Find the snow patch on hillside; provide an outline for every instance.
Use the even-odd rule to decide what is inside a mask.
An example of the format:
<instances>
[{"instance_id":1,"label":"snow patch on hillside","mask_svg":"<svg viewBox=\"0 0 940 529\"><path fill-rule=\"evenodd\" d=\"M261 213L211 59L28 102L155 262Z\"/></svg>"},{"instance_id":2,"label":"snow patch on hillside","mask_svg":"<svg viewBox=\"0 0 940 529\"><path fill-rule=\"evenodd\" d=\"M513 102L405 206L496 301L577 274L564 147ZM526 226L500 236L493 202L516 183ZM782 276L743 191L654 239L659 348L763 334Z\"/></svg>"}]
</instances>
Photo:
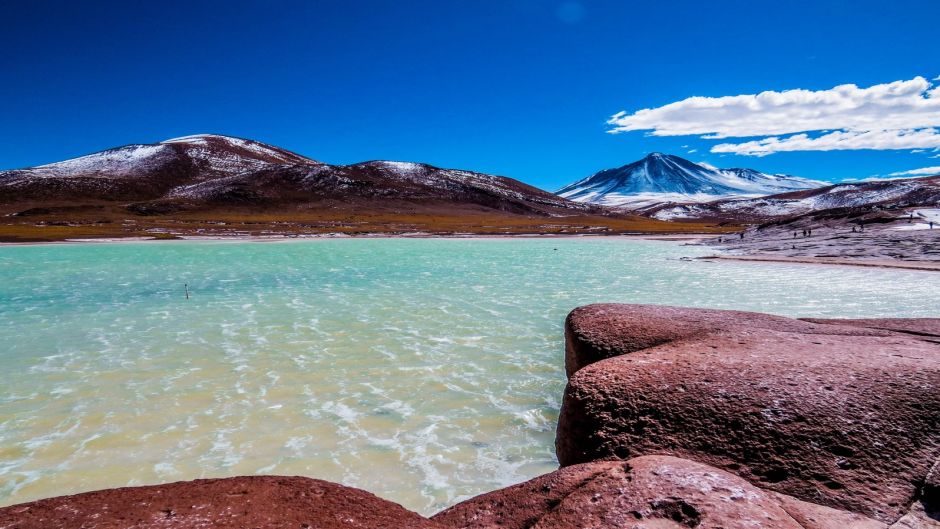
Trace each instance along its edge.
<instances>
[{"instance_id":1,"label":"snow patch on hillside","mask_svg":"<svg viewBox=\"0 0 940 529\"><path fill-rule=\"evenodd\" d=\"M936 189L922 178L873 184L844 184L813 192L799 198L783 198L772 196L746 199L723 200L710 203L678 205L661 209L651 215L655 218L661 220L692 219L713 216L737 216L765 218L798 215L827 209L863 207L878 204L901 204L917 193L930 193L929 189ZM939 195L940 191L932 191Z\"/></svg>"},{"instance_id":2,"label":"snow patch on hillside","mask_svg":"<svg viewBox=\"0 0 940 529\"><path fill-rule=\"evenodd\" d=\"M918 209L913 211L911 222L894 227L893 230L904 231L936 229L940 232L940 208L935 209Z\"/></svg>"},{"instance_id":3,"label":"snow patch on hillside","mask_svg":"<svg viewBox=\"0 0 940 529\"><path fill-rule=\"evenodd\" d=\"M161 145L131 145L58 162L38 166L27 170L31 176L41 178L78 176L106 178L116 176L124 176L136 172L140 167L149 165L155 158L165 151L166 147Z\"/></svg>"},{"instance_id":4,"label":"snow patch on hillside","mask_svg":"<svg viewBox=\"0 0 940 529\"><path fill-rule=\"evenodd\" d=\"M212 138L222 138L221 136L206 134L199 134L195 135L191 135L168 139L161 142L163 144L181 143L198 145L201 144L207 144L207 139Z\"/></svg>"},{"instance_id":5,"label":"snow patch on hillside","mask_svg":"<svg viewBox=\"0 0 940 529\"><path fill-rule=\"evenodd\" d=\"M497 176L469 171L450 169L440 169L422 163L391 161L374 161L356 165L362 167L370 167L378 169L386 176L438 189L458 191L470 188L474 188L500 197L555 206L570 209L579 207L568 201L560 199L554 195L547 193L535 194L515 189L508 179Z\"/></svg>"},{"instance_id":6,"label":"snow patch on hillside","mask_svg":"<svg viewBox=\"0 0 940 529\"><path fill-rule=\"evenodd\" d=\"M604 170L559 190L558 195L575 201L622 207L641 208L653 205L676 202L683 203L707 202L728 197L754 197L791 191L822 187L826 183L782 174L768 174L745 168L719 169L706 164L697 164L679 157L660 153L653 153L643 159L619 168Z\"/></svg>"},{"instance_id":7,"label":"snow patch on hillside","mask_svg":"<svg viewBox=\"0 0 940 529\"><path fill-rule=\"evenodd\" d=\"M188 156L207 169L217 174L221 173L230 175L250 171L257 171L272 165L306 163L319 163L307 158L254 141L227 136L208 134L199 134L164 140L163 145L181 145Z\"/></svg>"}]
</instances>

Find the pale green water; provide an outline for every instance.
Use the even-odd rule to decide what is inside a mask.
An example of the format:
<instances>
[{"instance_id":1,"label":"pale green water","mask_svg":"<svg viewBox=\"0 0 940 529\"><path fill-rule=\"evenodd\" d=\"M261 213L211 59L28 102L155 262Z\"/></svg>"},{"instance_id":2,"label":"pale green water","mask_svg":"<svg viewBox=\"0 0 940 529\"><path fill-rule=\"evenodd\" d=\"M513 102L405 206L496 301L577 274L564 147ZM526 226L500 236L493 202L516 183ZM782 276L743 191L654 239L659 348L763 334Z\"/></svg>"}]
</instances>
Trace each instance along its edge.
<instances>
[{"instance_id":1,"label":"pale green water","mask_svg":"<svg viewBox=\"0 0 940 529\"><path fill-rule=\"evenodd\" d=\"M210 243L200 242L0 247L0 505L97 488L254 473L300 474L362 487L427 514L467 497L554 470L553 430L564 385L562 322L569 309L591 302L614 301L745 309L804 316L938 316L940 273L840 267L682 261L707 251L674 243L609 239L496 240L362 239L277 243ZM189 282L193 298L184 300L182 283Z\"/></svg>"}]
</instances>

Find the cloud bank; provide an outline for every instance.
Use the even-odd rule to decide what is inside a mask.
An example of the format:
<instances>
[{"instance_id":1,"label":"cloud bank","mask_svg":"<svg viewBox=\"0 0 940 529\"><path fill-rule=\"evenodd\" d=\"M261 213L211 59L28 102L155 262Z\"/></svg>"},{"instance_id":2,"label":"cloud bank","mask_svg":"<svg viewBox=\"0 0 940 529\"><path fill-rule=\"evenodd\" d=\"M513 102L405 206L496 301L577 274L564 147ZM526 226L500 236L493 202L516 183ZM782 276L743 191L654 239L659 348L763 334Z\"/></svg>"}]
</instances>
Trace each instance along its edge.
<instances>
[{"instance_id":1,"label":"cloud bank","mask_svg":"<svg viewBox=\"0 0 940 529\"><path fill-rule=\"evenodd\" d=\"M741 143L724 143L713 146L710 152L721 153L731 153L752 156L764 156L775 152L794 151L820 151L868 149L879 150L887 150L917 148L930 148L940 146L940 131L933 128L924 129L877 130L871 131L835 131L814 138L804 133L783 137L773 137Z\"/></svg>"},{"instance_id":2,"label":"cloud bank","mask_svg":"<svg viewBox=\"0 0 940 529\"><path fill-rule=\"evenodd\" d=\"M940 174L940 166L934 166L932 167L927 167L905 171L891 173L887 176L924 176L935 175Z\"/></svg>"},{"instance_id":3,"label":"cloud bank","mask_svg":"<svg viewBox=\"0 0 940 529\"><path fill-rule=\"evenodd\" d=\"M819 151L861 149L911 149L940 147L940 86L934 87L926 78L918 76L910 80L898 81L861 88L853 84L840 85L828 90L815 91L800 89L781 91L768 91L757 94L717 97L692 97L657 108L643 109L633 113L619 112L609 119L610 133L645 131L654 136L698 135L705 139L764 137L756 140L721 143L712 147L711 152L759 156L785 151Z\"/></svg>"}]
</instances>

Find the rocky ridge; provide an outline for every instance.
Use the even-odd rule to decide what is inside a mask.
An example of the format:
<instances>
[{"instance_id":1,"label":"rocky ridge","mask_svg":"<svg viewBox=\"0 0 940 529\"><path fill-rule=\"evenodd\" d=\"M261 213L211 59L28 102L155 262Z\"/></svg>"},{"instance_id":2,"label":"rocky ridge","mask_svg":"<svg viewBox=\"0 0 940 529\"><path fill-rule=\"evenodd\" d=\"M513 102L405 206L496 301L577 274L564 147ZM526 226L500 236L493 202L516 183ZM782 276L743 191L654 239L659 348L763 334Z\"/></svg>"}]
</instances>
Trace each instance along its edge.
<instances>
[{"instance_id":1,"label":"rocky ridge","mask_svg":"<svg viewBox=\"0 0 940 529\"><path fill-rule=\"evenodd\" d=\"M136 239L357 236L380 235L406 236L665 233L692 232L722 233L729 229L700 223L668 223L601 206L572 201L507 177L413 162L376 160L345 165L324 163L274 146L247 139L205 134L146 144L129 145L42 166L0 172L0 243L132 238Z\"/></svg>"},{"instance_id":2,"label":"rocky ridge","mask_svg":"<svg viewBox=\"0 0 940 529\"><path fill-rule=\"evenodd\" d=\"M394 207L403 203L434 206L449 204L516 213L546 215L600 212L600 208L567 200L510 178L454 169L444 169L421 163L388 161L373 161L347 165L326 164L277 147L255 141L227 136L204 134L166 140L155 144L136 144L110 149L73 159L30 168L0 172L0 203L52 203L84 201L126 201L133 213L164 214L184 209L239 208L292 208L341 204L367 210Z\"/></svg>"},{"instance_id":3,"label":"rocky ridge","mask_svg":"<svg viewBox=\"0 0 940 529\"><path fill-rule=\"evenodd\" d=\"M793 191L753 198L738 198L715 200L710 202L697 204L662 205L646 209L643 213L659 220L699 220L706 219L729 222L759 223L817 216L842 217L849 221L881 211L902 211L907 208L922 207L940 207L940 176L834 184L813 189Z\"/></svg>"}]
</instances>

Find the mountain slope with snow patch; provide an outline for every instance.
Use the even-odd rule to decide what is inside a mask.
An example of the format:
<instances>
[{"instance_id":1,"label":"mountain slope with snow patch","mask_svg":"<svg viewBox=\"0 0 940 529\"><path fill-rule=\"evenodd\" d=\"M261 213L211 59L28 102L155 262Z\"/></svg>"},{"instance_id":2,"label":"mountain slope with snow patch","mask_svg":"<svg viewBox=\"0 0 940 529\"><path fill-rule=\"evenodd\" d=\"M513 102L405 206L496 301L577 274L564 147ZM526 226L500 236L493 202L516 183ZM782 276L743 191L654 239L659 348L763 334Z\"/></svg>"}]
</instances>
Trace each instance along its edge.
<instances>
[{"instance_id":1,"label":"mountain slope with snow patch","mask_svg":"<svg viewBox=\"0 0 940 529\"><path fill-rule=\"evenodd\" d=\"M659 153L653 153L640 160L618 168L603 170L589 177L560 189L558 195L576 201L638 209L669 203L707 202L719 199L733 197L758 196L825 186L825 183L788 175L763 173L752 169L740 168L720 169L703 164L697 164L677 156Z\"/></svg>"},{"instance_id":2,"label":"mountain slope with snow patch","mask_svg":"<svg viewBox=\"0 0 940 529\"><path fill-rule=\"evenodd\" d=\"M172 139L154 144L128 145L73 159L31 168L0 172L0 203L67 203L77 201L120 201L137 214L157 215L180 210L225 207L278 209L327 207L355 210L445 211L457 208L546 216L610 212L596 206L570 201L510 178L410 162L376 161L347 165L325 164L283 149L251 140L215 135L203 134Z\"/></svg>"},{"instance_id":3,"label":"mountain slope with snow patch","mask_svg":"<svg viewBox=\"0 0 940 529\"><path fill-rule=\"evenodd\" d=\"M757 198L722 200L700 204L664 205L647 211L647 215L660 220L696 220L757 222L823 212L829 210L868 210L874 208L940 207L940 176L839 184L816 189L785 193Z\"/></svg>"}]
</instances>

